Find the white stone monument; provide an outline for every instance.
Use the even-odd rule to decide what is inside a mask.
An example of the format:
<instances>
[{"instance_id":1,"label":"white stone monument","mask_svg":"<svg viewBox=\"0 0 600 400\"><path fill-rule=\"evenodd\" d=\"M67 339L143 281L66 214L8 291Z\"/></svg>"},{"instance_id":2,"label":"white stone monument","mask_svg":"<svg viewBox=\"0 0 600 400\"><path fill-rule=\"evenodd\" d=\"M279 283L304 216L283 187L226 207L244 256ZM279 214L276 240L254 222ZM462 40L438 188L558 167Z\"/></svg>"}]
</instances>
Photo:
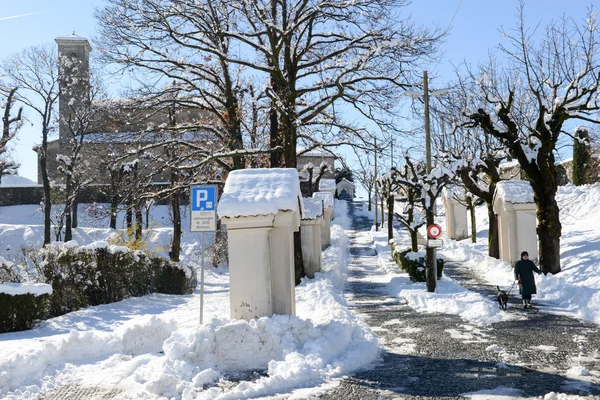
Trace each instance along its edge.
<instances>
[{"instance_id":1,"label":"white stone monument","mask_svg":"<svg viewBox=\"0 0 600 400\"><path fill-rule=\"evenodd\" d=\"M455 240L461 240L468 237L468 224L467 209L464 198L465 193L463 188L456 186L452 186L443 189L442 196L442 201L444 205L446 217L446 233L449 238Z\"/></svg>"},{"instance_id":2,"label":"white stone monument","mask_svg":"<svg viewBox=\"0 0 600 400\"><path fill-rule=\"evenodd\" d=\"M500 259L513 265L520 260L521 251L527 251L531 260L537 261L539 257L538 247L536 207L532 188L529 182L520 180L508 180L497 183L494 201L494 212L498 217L498 222L500 253Z\"/></svg>"},{"instance_id":3,"label":"white stone monument","mask_svg":"<svg viewBox=\"0 0 600 400\"><path fill-rule=\"evenodd\" d=\"M301 231L302 253L305 271L307 277L313 279L315 273L321 271L322 263L321 235L323 222L323 208L322 201L312 198L303 198L303 213L301 223Z\"/></svg>"},{"instance_id":4,"label":"white stone monument","mask_svg":"<svg viewBox=\"0 0 600 400\"><path fill-rule=\"evenodd\" d=\"M231 318L248 320L276 314L295 315L294 233L299 230L303 204L301 195L297 169L274 169L249 169L232 171L228 176L218 207L218 215L227 227L230 276L230 286Z\"/></svg>"},{"instance_id":5,"label":"white stone monument","mask_svg":"<svg viewBox=\"0 0 600 400\"><path fill-rule=\"evenodd\" d=\"M336 188L336 186L335 179L321 179L319 183L319 192L327 192L331 193L332 197L332 199L335 198ZM334 213L332 210L331 216L331 220L335 219L334 218ZM332 202L332 208L334 205L332 200Z\"/></svg>"},{"instance_id":6,"label":"white stone monument","mask_svg":"<svg viewBox=\"0 0 600 400\"><path fill-rule=\"evenodd\" d=\"M318 200L322 202L324 208L323 219L322 239L321 243L323 249L327 248L331 243L331 221L333 218L333 197L330 192L317 192L313 194L313 198Z\"/></svg>"}]
</instances>

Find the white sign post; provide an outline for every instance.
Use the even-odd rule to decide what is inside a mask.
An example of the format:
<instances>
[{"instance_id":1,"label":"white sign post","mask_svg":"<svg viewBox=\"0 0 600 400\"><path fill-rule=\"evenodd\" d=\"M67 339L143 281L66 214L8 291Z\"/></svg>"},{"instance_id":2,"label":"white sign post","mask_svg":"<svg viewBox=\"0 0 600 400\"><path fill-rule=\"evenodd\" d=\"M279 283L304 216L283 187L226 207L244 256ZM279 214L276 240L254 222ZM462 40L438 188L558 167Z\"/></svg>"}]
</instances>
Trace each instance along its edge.
<instances>
[{"instance_id":1,"label":"white sign post","mask_svg":"<svg viewBox=\"0 0 600 400\"><path fill-rule=\"evenodd\" d=\"M218 190L217 186L213 185L190 185L190 204L191 208L190 219L191 223L190 232L201 232L201 268L200 291L200 324L203 324L203 305L204 283L204 236L205 232L215 232L217 217L216 210Z\"/></svg>"},{"instance_id":2,"label":"white sign post","mask_svg":"<svg viewBox=\"0 0 600 400\"><path fill-rule=\"evenodd\" d=\"M441 236L442 230L440 226L436 224L432 224L427 227L428 240L427 238L427 247L433 248L433 257L435 276L435 292L438 293L437 276L438 269L437 256L437 248L442 246L443 242L441 239L437 239Z\"/></svg>"}]
</instances>

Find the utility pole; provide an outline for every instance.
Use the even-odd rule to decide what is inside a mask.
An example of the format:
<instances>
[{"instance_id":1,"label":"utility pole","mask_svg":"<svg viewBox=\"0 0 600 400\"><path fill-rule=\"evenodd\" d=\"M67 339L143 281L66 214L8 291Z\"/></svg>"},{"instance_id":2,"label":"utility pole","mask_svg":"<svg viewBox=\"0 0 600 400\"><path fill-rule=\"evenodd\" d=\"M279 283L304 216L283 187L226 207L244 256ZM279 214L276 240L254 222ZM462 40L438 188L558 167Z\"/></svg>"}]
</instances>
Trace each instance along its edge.
<instances>
[{"instance_id":1,"label":"utility pole","mask_svg":"<svg viewBox=\"0 0 600 400\"><path fill-rule=\"evenodd\" d=\"M375 156L374 165L374 180L375 180L374 184L375 190L374 197L375 223L375 227L377 232L378 230L378 214L377 193L377 185L378 187L377 178L378 174L377 167L377 140L375 137L374 141L374 145L375 149L374 152Z\"/></svg>"},{"instance_id":2,"label":"utility pole","mask_svg":"<svg viewBox=\"0 0 600 400\"><path fill-rule=\"evenodd\" d=\"M428 76L427 71L423 71L424 93L423 92L424 100L425 128L426 154L426 172L429 177L432 169L431 150L430 125L429 110L429 99ZM428 292L434 292L436 289L437 270L436 249L432 247L426 246L426 284ZM430 202L426 215L426 225L428 227L434 223L434 205L430 203L436 200L429 197L428 201Z\"/></svg>"}]
</instances>

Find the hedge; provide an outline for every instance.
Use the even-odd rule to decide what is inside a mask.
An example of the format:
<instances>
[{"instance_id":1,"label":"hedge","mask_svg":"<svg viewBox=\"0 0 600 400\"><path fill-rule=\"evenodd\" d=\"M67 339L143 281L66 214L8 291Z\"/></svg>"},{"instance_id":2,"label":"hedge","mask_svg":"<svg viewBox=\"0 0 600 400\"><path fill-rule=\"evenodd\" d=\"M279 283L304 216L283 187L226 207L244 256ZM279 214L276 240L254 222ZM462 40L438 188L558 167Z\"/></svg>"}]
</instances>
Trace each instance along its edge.
<instances>
[{"instance_id":1,"label":"hedge","mask_svg":"<svg viewBox=\"0 0 600 400\"><path fill-rule=\"evenodd\" d=\"M196 280L195 273L188 268L156 256L139 251L131 251L124 247L112 246L102 243L89 246L77 247L67 243L47 246L43 251L43 260L42 269L47 283L51 283L54 291L50 299L50 316L61 315L87 306L112 303L131 297L141 296L155 292L170 294L188 294L194 291Z\"/></svg>"},{"instance_id":2,"label":"hedge","mask_svg":"<svg viewBox=\"0 0 600 400\"><path fill-rule=\"evenodd\" d=\"M401 250L397 249L397 245L392 241L390 241L390 245L392 248L392 255L398 266L403 270L408 273L410 280L416 282L426 282L426 261L423 252L412 252L411 249ZM437 279L441 278L444 265L444 259L440 258L437 258Z\"/></svg>"},{"instance_id":3,"label":"hedge","mask_svg":"<svg viewBox=\"0 0 600 400\"><path fill-rule=\"evenodd\" d=\"M19 331L30 329L35 326L35 324L47 317L49 294L40 295L36 295L29 293L26 294L12 295L4 293L0 293L0 333Z\"/></svg>"}]
</instances>

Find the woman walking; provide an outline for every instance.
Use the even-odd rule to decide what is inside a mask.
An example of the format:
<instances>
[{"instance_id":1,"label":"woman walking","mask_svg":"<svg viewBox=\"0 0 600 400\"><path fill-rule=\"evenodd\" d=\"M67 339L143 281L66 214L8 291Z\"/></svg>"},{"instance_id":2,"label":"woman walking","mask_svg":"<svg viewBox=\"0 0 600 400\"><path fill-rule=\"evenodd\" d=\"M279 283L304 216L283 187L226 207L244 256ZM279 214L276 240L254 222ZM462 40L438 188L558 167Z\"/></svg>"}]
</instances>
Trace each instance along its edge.
<instances>
[{"instance_id":1,"label":"woman walking","mask_svg":"<svg viewBox=\"0 0 600 400\"><path fill-rule=\"evenodd\" d=\"M532 295L537 293L536 288L535 280L533 272L537 272L538 276L541 272L532 261L528 259L528 252L524 251L521 254L521 260L518 261L515 266L514 271L515 280L518 282L520 294L522 295L523 303L523 308L531 308L531 299Z\"/></svg>"}]
</instances>

